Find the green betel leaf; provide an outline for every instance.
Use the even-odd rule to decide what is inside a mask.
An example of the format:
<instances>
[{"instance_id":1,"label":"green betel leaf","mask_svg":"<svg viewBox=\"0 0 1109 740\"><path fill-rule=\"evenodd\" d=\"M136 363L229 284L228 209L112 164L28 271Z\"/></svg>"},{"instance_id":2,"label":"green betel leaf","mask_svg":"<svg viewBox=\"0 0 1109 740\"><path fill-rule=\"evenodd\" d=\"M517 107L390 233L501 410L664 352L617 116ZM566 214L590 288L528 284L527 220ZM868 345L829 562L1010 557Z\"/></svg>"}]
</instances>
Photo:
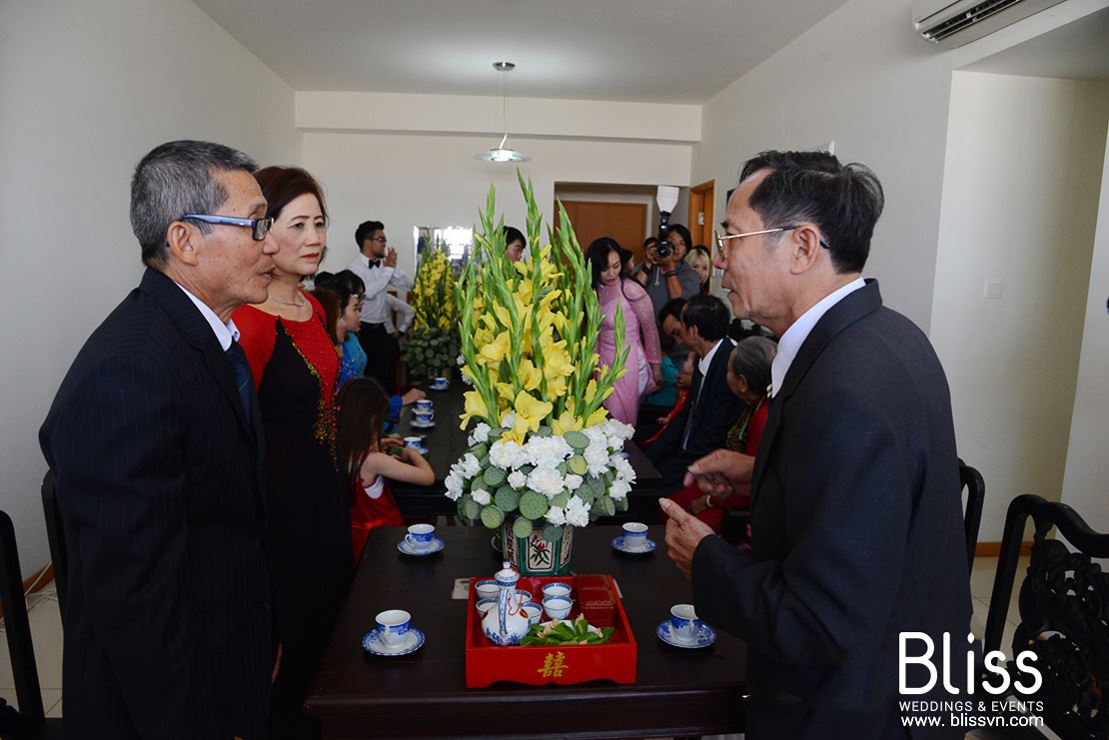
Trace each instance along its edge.
<instances>
[{"instance_id":1,"label":"green betel leaf","mask_svg":"<svg viewBox=\"0 0 1109 740\"><path fill-rule=\"evenodd\" d=\"M503 523L504 517L504 513L494 505L490 504L481 509L480 517L483 525L490 529L497 529Z\"/></svg>"},{"instance_id":2,"label":"green betel leaf","mask_svg":"<svg viewBox=\"0 0 1109 740\"><path fill-rule=\"evenodd\" d=\"M541 536L545 541L553 543L559 541L563 535L563 529L562 525L547 524L544 528Z\"/></svg>"},{"instance_id":3,"label":"green betel leaf","mask_svg":"<svg viewBox=\"0 0 1109 740\"><path fill-rule=\"evenodd\" d=\"M508 513L516 510L519 502L519 494L509 486L503 485L495 491L494 502L503 512Z\"/></svg>"},{"instance_id":4,"label":"green betel leaf","mask_svg":"<svg viewBox=\"0 0 1109 740\"><path fill-rule=\"evenodd\" d=\"M594 506L601 509L604 516L613 516L616 512L616 507L615 502L611 497L605 496L596 499Z\"/></svg>"},{"instance_id":5,"label":"green betel leaf","mask_svg":"<svg viewBox=\"0 0 1109 740\"><path fill-rule=\"evenodd\" d=\"M624 512L628 511L629 507L629 503L627 497L615 500L614 503L616 510L620 512Z\"/></svg>"},{"instance_id":6,"label":"green betel leaf","mask_svg":"<svg viewBox=\"0 0 1109 740\"><path fill-rule=\"evenodd\" d=\"M505 482L507 475L503 469L493 466L486 468L483 474L483 479L488 487L493 488L498 487Z\"/></svg>"},{"instance_id":7,"label":"green betel leaf","mask_svg":"<svg viewBox=\"0 0 1109 740\"><path fill-rule=\"evenodd\" d=\"M564 491L562 493L555 495L551 501L551 505L557 507L562 508L566 507L571 497L571 492Z\"/></svg>"},{"instance_id":8,"label":"green betel leaf","mask_svg":"<svg viewBox=\"0 0 1109 740\"><path fill-rule=\"evenodd\" d=\"M530 536L534 528L533 520L523 517L518 517L513 523L513 535L519 538L526 538Z\"/></svg>"},{"instance_id":9,"label":"green betel leaf","mask_svg":"<svg viewBox=\"0 0 1109 740\"><path fill-rule=\"evenodd\" d=\"M576 450L585 450L589 444L589 437L583 433L575 431L570 431L563 435L567 443Z\"/></svg>"},{"instance_id":10,"label":"green betel leaf","mask_svg":"<svg viewBox=\"0 0 1109 740\"><path fill-rule=\"evenodd\" d=\"M550 427L546 426L540 426L536 432L535 431L535 436L542 437L549 437L553 435L553 431Z\"/></svg>"},{"instance_id":11,"label":"green betel leaf","mask_svg":"<svg viewBox=\"0 0 1109 740\"><path fill-rule=\"evenodd\" d=\"M583 476L587 474L588 470L588 464L584 457L580 455L574 455L567 460L569 471L576 475Z\"/></svg>"},{"instance_id":12,"label":"green betel leaf","mask_svg":"<svg viewBox=\"0 0 1109 740\"><path fill-rule=\"evenodd\" d=\"M518 505L521 514L528 519L537 520L543 517L546 513L549 507L548 499L542 494L532 491L526 491L520 498Z\"/></svg>"},{"instance_id":13,"label":"green betel leaf","mask_svg":"<svg viewBox=\"0 0 1109 740\"><path fill-rule=\"evenodd\" d=\"M586 504L592 504L596 497L592 491L584 487L577 490L574 495L576 495Z\"/></svg>"},{"instance_id":14,"label":"green betel leaf","mask_svg":"<svg viewBox=\"0 0 1109 740\"><path fill-rule=\"evenodd\" d=\"M480 514L480 505L468 494L461 497L458 502L458 510L461 517L467 520L472 521L476 520Z\"/></svg>"},{"instance_id":15,"label":"green betel leaf","mask_svg":"<svg viewBox=\"0 0 1109 740\"><path fill-rule=\"evenodd\" d=\"M471 451L479 461L483 461L487 457L488 453L488 446L484 443L476 445L470 449L470 453Z\"/></svg>"},{"instance_id":16,"label":"green betel leaf","mask_svg":"<svg viewBox=\"0 0 1109 740\"><path fill-rule=\"evenodd\" d=\"M589 521L594 522L602 516L602 511L600 507L596 506L591 506L589 513Z\"/></svg>"}]
</instances>

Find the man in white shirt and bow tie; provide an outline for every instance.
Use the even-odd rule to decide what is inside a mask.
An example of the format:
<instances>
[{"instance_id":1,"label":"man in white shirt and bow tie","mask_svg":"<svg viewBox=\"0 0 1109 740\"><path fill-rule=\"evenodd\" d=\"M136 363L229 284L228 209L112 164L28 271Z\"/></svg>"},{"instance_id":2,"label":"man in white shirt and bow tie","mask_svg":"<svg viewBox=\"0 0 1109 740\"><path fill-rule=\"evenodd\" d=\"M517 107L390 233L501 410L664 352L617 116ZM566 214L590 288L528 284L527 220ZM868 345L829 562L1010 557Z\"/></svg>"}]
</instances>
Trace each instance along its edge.
<instances>
[{"instance_id":1,"label":"man in white shirt and bow tie","mask_svg":"<svg viewBox=\"0 0 1109 740\"><path fill-rule=\"evenodd\" d=\"M397 257L396 250L389 248L383 222L370 220L358 225L354 238L361 251L346 266L362 279L365 285L365 292L359 340L367 357L366 375L378 379L389 394L394 393L394 373L400 350L397 340L399 333L393 325L388 290L392 287L405 294L411 289L412 281L403 271L396 267Z\"/></svg>"}]
</instances>

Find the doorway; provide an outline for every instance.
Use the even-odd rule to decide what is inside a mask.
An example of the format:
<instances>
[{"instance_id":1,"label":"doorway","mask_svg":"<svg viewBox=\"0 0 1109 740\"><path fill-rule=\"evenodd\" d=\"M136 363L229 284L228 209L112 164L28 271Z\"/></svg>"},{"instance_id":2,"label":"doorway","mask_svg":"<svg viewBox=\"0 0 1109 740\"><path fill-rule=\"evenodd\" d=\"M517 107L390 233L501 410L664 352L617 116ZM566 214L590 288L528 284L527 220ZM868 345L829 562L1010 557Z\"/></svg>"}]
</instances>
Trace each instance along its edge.
<instances>
[{"instance_id":1,"label":"doorway","mask_svg":"<svg viewBox=\"0 0 1109 740\"><path fill-rule=\"evenodd\" d=\"M711 254L712 234L714 226L714 218L715 180L699 184L690 188L688 227L694 242L690 247L700 244L708 247Z\"/></svg>"}]
</instances>

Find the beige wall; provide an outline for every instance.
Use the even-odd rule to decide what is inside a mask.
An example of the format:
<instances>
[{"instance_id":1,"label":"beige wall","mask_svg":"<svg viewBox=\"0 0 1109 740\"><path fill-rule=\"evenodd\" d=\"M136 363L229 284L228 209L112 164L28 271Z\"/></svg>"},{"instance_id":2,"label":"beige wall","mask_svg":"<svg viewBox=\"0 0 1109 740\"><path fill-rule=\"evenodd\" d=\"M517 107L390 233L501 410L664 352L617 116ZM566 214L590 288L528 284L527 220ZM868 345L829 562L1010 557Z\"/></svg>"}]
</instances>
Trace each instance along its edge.
<instances>
[{"instance_id":1,"label":"beige wall","mask_svg":"<svg viewBox=\"0 0 1109 740\"><path fill-rule=\"evenodd\" d=\"M1079 363L1109 109L1109 84L966 72L956 72L953 78L931 334L950 382L960 456L981 471L988 486L980 539L999 541L1009 500L1020 493L1035 493L1054 501L1061 496ZM985 298L986 282L1001 285L999 298Z\"/></svg>"},{"instance_id":2,"label":"beige wall","mask_svg":"<svg viewBox=\"0 0 1109 740\"><path fill-rule=\"evenodd\" d=\"M263 162L297 160L292 90L191 3L184 0L38 0L4 3L0 12L0 221L5 229L0 247L5 268L0 345L6 348L0 367L3 419L0 429L0 505L15 521L25 575L50 561L37 489L45 469L36 434L65 371L91 331L138 281L142 270L138 248L128 223L129 179L137 159L157 144L177 138L213 139L243 149Z\"/></svg>"}]
</instances>

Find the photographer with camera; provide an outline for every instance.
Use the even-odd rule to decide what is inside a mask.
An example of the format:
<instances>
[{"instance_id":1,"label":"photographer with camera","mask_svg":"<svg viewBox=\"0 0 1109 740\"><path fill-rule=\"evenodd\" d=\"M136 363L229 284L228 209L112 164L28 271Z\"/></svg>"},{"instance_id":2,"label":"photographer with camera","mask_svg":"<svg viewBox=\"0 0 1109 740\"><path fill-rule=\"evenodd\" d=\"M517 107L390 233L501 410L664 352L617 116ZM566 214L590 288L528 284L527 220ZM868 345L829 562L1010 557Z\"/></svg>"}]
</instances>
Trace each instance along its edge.
<instances>
[{"instance_id":1,"label":"photographer with camera","mask_svg":"<svg viewBox=\"0 0 1109 740\"><path fill-rule=\"evenodd\" d=\"M651 299L656 317L667 302L675 298L691 298L700 291L700 278L694 269L684 261L684 257L689 248L691 241L690 233L684 225L678 224L667 225L664 218L660 226L660 240L655 251L655 264L648 273L645 287Z\"/></svg>"}]
</instances>

